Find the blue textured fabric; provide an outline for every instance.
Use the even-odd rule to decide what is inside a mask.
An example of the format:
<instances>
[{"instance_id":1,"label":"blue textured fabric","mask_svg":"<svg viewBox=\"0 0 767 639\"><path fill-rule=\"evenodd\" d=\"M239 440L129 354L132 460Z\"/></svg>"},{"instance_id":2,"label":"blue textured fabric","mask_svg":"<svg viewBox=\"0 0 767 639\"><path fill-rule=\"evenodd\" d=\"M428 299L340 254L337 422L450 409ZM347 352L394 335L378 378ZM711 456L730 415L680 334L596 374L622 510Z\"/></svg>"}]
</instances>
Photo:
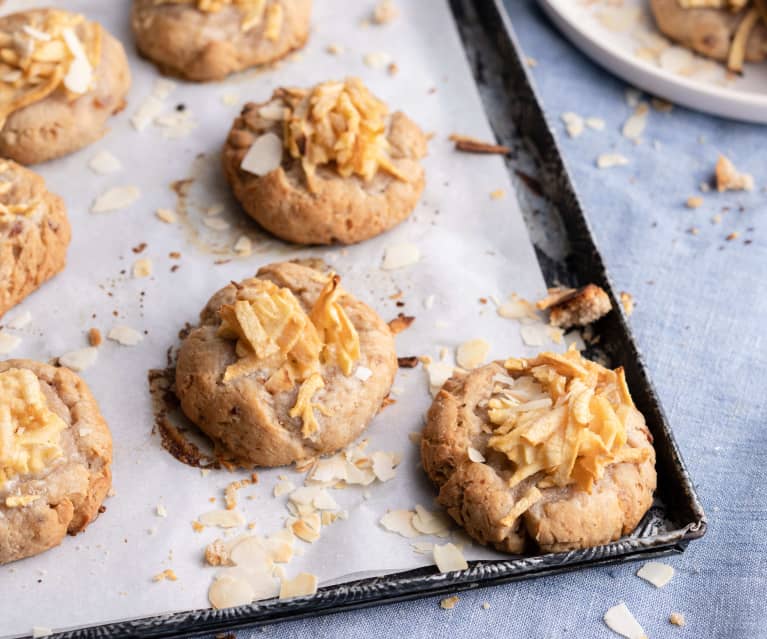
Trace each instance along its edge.
<instances>
[{"instance_id":1,"label":"blue textured fabric","mask_svg":"<svg viewBox=\"0 0 767 639\"><path fill-rule=\"evenodd\" d=\"M642 145L636 146L621 136L620 127L631 112L624 99L625 84L591 63L557 33L532 0L507 0L507 6L525 53L539 62L532 72L616 288L632 292L637 304L631 323L711 523L706 538L692 543L684 554L667 560L678 571L669 585L659 590L636 577L637 564L590 570L460 594L459 604L450 612L440 609L436 598L280 624L239 634L239 638L312 636L356 639L369 636L424 638L442 637L599 638L615 637L602 622L603 612L623 599L651 637L767 637L764 619L767 577L767 347L762 324L767 314L767 293L761 279L767 262L764 190L767 178L766 129L704 116L676 107L670 115L652 111ZM707 194L702 208L689 210L683 204L710 177L719 152L728 154L740 168L756 175L758 189L752 193ZM560 116L565 110L602 118L608 123L604 132L588 131L573 141L564 134ZM594 158L612 149L632 159L629 166L598 171ZM683 629L668 624L671 611L684 612L688 625ZM718 225L710 221L717 212L723 219ZM724 238L733 231L740 235L732 241ZM686 232L693 226L699 229L697 236Z\"/></svg>"}]
</instances>

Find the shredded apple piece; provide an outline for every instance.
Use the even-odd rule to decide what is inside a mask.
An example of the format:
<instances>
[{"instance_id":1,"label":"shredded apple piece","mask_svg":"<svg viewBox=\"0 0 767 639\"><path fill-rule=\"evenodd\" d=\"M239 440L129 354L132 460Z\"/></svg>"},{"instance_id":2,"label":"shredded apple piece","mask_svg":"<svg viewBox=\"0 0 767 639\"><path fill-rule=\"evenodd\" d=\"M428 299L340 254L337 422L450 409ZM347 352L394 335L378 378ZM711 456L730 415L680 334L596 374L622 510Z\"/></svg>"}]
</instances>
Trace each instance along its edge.
<instances>
[{"instance_id":1,"label":"shredded apple piece","mask_svg":"<svg viewBox=\"0 0 767 639\"><path fill-rule=\"evenodd\" d=\"M74 100L87 91L91 84L94 68L98 65L101 54L101 27L96 23L86 21L83 15L52 9L45 11L30 11L26 22L20 30L16 22L0 21L0 128L13 112L46 98L63 85L69 99Z\"/></svg>"},{"instance_id":2,"label":"shredded apple piece","mask_svg":"<svg viewBox=\"0 0 767 639\"><path fill-rule=\"evenodd\" d=\"M540 488L573 485L590 493L595 483L601 479L608 465L621 462L637 463L647 459L648 451L627 446L627 424L638 417L621 367L612 371L582 357L578 351L572 348L564 354L544 353L531 360L511 359L504 364L514 384L498 390L488 402L489 419L496 427L488 445L506 455L516 466L508 484L512 487L539 473L539 479L519 501L524 505L521 511L517 508L505 518L508 523L541 498Z\"/></svg>"},{"instance_id":3,"label":"shredded apple piece","mask_svg":"<svg viewBox=\"0 0 767 639\"><path fill-rule=\"evenodd\" d=\"M408 177L399 171L392 161L389 153L390 149L386 134L388 111L386 104L373 96L359 78L350 78L342 82L327 82L319 84L307 91L296 89L283 90L282 97L291 106L291 113L285 123L284 139L286 148L292 157L300 160L307 176L308 187L312 190L313 177L318 166L334 163L336 169L342 177L358 175L368 182L381 170L403 181L409 181Z\"/></svg>"},{"instance_id":4,"label":"shredded apple piece","mask_svg":"<svg viewBox=\"0 0 767 639\"><path fill-rule=\"evenodd\" d=\"M26 369L12 368L0 373L0 487L18 475L42 471L49 462L64 454L60 445L60 433L66 429L66 423L55 413L49 409L46 398L34 373Z\"/></svg>"},{"instance_id":5,"label":"shredded apple piece","mask_svg":"<svg viewBox=\"0 0 767 639\"><path fill-rule=\"evenodd\" d=\"M325 385L320 373L321 363L334 362L345 376L349 376L360 357L359 334L338 300L343 294L340 284L340 277L331 273L308 316L292 292L267 280L254 279L239 289L234 303L222 305L219 312L222 320L218 335L226 339L236 340L235 351L239 360L227 367L224 376L225 382L262 370L274 370L264 385L271 392L289 391L297 382L301 384L295 404L290 412L291 417L301 417L303 424L302 433L304 437L311 437L320 429L314 410L330 415L324 407L311 401L315 393Z\"/></svg>"}]
</instances>

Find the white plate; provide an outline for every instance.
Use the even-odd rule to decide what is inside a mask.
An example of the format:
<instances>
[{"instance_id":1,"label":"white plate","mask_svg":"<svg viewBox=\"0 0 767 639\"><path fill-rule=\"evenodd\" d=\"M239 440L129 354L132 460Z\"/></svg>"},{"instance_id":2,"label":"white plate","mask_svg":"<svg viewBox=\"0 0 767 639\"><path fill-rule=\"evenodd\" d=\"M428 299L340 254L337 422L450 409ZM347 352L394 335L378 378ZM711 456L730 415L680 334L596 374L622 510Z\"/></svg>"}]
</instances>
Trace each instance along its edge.
<instances>
[{"instance_id":1,"label":"white plate","mask_svg":"<svg viewBox=\"0 0 767 639\"><path fill-rule=\"evenodd\" d=\"M635 86L672 102L697 110L724 117L767 124L767 64L747 64L743 77L734 77L720 64L689 53L661 36L655 25L646 0L625 0L622 7L611 6L604 2L582 3L577 0L540 0L541 5L552 20L573 43L596 62Z\"/></svg>"}]
</instances>

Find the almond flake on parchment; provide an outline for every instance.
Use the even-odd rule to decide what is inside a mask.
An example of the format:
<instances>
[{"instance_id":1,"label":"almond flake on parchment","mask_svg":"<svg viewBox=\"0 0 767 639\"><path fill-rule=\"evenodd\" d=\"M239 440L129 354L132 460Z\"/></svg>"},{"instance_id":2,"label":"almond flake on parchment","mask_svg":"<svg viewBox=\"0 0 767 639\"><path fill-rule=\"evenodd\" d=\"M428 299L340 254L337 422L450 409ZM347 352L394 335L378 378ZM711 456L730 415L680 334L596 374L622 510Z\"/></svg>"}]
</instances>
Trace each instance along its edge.
<instances>
[{"instance_id":1,"label":"almond flake on parchment","mask_svg":"<svg viewBox=\"0 0 767 639\"><path fill-rule=\"evenodd\" d=\"M167 511L166 507L162 504L158 504L156 507L156 515L163 518L166 518L168 514Z\"/></svg>"},{"instance_id":2,"label":"almond flake on parchment","mask_svg":"<svg viewBox=\"0 0 767 639\"><path fill-rule=\"evenodd\" d=\"M101 175L106 175L118 172L123 168L121 163L118 158L108 151L102 150L90 159L88 163L89 168L94 172Z\"/></svg>"},{"instance_id":3,"label":"almond flake on parchment","mask_svg":"<svg viewBox=\"0 0 767 639\"><path fill-rule=\"evenodd\" d=\"M133 277L136 278L142 278L151 276L153 268L153 264L151 258L142 258L134 262L132 269Z\"/></svg>"},{"instance_id":4,"label":"almond flake on parchment","mask_svg":"<svg viewBox=\"0 0 767 639\"><path fill-rule=\"evenodd\" d=\"M178 218L176 212L171 209L164 208L160 208L155 211L156 217L161 221L167 224L173 224L177 222Z\"/></svg>"},{"instance_id":5,"label":"almond flake on parchment","mask_svg":"<svg viewBox=\"0 0 767 639\"><path fill-rule=\"evenodd\" d=\"M244 525L246 520L243 514L237 510L218 509L204 513L197 518L202 525L210 527L231 528L238 527Z\"/></svg>"},{"instance_id":6,"label":"almond flake on parchment","mask_svg":"<svg viewBox=\"0 0 767 639\"><path fill-rule=\"evenodd\" d=\"M484 339L479 338L469 340L459 345L456 352L456 361L460 367L471 370L483 364L486 359L490 349L490 344Z\"/></svg>"},{"instance_id":7,"label":"almond flake on parchment","mask_svg":"<svg viewBox=\"0 0 767 639\"><path fill-rule=\"evenodd\" d=\"M19 330L25 328L31 323L32 319L32 315L30 311L25 311L17 314L5 324L7 328L15 330Z\"/></svg>"},{"instance_id":8,"label":"almond flake on parchment","mask_svg":"<svg viewBox=\"0 0 767 639\"><path fill-rule=\"evenodd\" d=\"M124 209L132 205L141 195L140 190L134 186L123 186L112 188L106 191L95 200L91 208L91 213L103 213L112 212Z\"/></svg>"},{"instance_id":9,"label":"almond flake on parchment","mask_svg":"<svg viewBox=\"0 0 767 639\"><path fill-rule=\"evenodd\" d=\"M453 375L455 368L450 362L432 362L424 365L428 375L429 385L431 396L435 397L446 381Z\"/></svg>"},{"instance_id":10,"label":"almond flake on parchment","mask_svg":"<svg viewBox=\"0 0 767 639\"><path fill-rule=\"evenodd\" d=\"M391 55L382 51L378 51L374 52L368 53L363 56L364 65L376 70L385 68L391 61Z\"/></svg>"},{"instance_id":11,"label":"almond flake on parchment","mask_svg":"<svg viewBox=\"0 0 767 639\"><path fill-rule=\"evenodd\" d=\"M400 535L407 538L414 538L420 536L421 533L413 526L412 521L414 514L411 510L389 510L379 521L382 527L386 530Z\"/></svg>"},{"instance_id":12,"label":"almond flake on parchment","mask_svg":"<svg viewBox=\"0 0 767 639\"><path fill-rule=\"evenodd\" d=\"M223 219L216 217L208 217L203 220L203 224L208 228L215 231L223 231L228 230L231 226L229 222Z\"/></svg>"},{"instance_id":13,"label":"almond flake on parchment","mask_svg":"<svg viewBox=\"0 0 767 639\"><path fill-rule=\"evenodd\" d=\"M405 242L397 245L391 245L385 248L383 260L381 268L384 270L394 270L404 268L410 266L419 262L421 257L420 251L417 245Z\"/></svg>"},{"instance_id":14,"label":"almond flake on parchment","mask_svg":"<svg viewBox=\"0 0 767 639\"><path fill-rule=\"evenodd\" d=\"M68 352L62 355L58 358L59 364L68 368L73 371L78 372L85 370L94 364L98 358L98 349L94 347L87 347L85 348Z\"/></svg>"},{"instance_id":15,"label":"almond flake on parchment","mask_svg":"<svg viewBox=\"0 0 767 639\"><path fill-rule=\"evenodd\" d=\"M415 513L412 517L411 522L412 526L420 533L427 535L447 536L451 527L451 522L447 516L442 512L438 511L433 512L428 510L419 504L415 505Z\"/></svg>"},{"instance_id":16,"label":"almond flake on parchment","mask_svg":"<svg viewBox=\"0 0 767 639\"><path fill-rule=\"evenodd\" d=\"M371 454L373 472L378 480L382 482L386 482L392 479L396 476L396 468L398 461L395 454L382 451L377 451Z\"/></svg>"},{"instance_id":17,"label":"almond flake on parchment","mask_svg":"<svg viewBox=\"0 0 767 639\"><path fill-rule=\"evenodd\" d=\"M276 483L274 487L273 492L274 497L280 497L291 492L295 490L295 486L292 481L287 480L283 480Z\"/></svg>"},{"instance_id":18,"label":"almond flake on parchment","mask_svg":"<svg viewBox=\"0 0 767 639\"><path fill-rule=\"evenodd\" d=\"M279 596L280 599L285 599L297 597L314 595L317 591L318 579L316 575L308 573L301 573L292 579L282 579L281 582Z\"/></svg>"},{"instance_id":19,"label":"almond flake on parchment","mask_svg":"<svg viewBox=\"0 0 767 639\"><path fill-rule=\"evenodd\" d=\"M21 342L21 338L2 331L0 331L0 355L8 354L14 350L19 346Z\"/></svg>"},{"instance_id":20,"label":"almond flake on parchment","mask_svg":"<svg viewBox=\"0 0 767 639\"><path fill-rule=\"evenodd\" d=\"M218 578L211 584L208 593L208 597L209 601L214 608L220 609L245 605L249 604L255 599L255 592L252 586L246 580L226 575Z\"/></svg>"},{"instance_id":21,"label":"almond flake on parchment","mask_svg":"<svg viewBox=\"0 0 767 639\"><path fill-rule=\"evenodd\" d=\"M494 200L499 200L504 198L507 192L503 189L496 189L490 193L490 198Z\"/></svg>"},{"instance_id":22,"label":"almond flake on parchment","mask_svg":"<svg viewBox=\"0 0 767 639\"><path fill-rule=\"evenodd\" d=\"M451 543L443 545L435 545L433 549L433 557L438 570L442 573L464 570L468 569L468 564L465 559L461 550L455 545Z\"/></svg>"},{"instance_id":23,"label":"almond flake on parchment","mask_svg":"<svg viewBox=\"0 0 767 639\"><path fill-rule=\"evenodd\" d=\"M143 339L142 333L130 327L123 325L118 325L111 329L107 336L109 339L118 343L123 346L134 346L140 343Z\"/></svg>"},{"instance_id":24,"label":"almond flake on parchment","mask_svg":"<svg viewBox=\"0 0 767 639\"><path fill-rule=\"evenodd\" d=\"M251 254L252 250L252 240L248 237L242 234L236 241L233 247L234 252L241 256L246 256Z\"/></svg>"}]
</instances>

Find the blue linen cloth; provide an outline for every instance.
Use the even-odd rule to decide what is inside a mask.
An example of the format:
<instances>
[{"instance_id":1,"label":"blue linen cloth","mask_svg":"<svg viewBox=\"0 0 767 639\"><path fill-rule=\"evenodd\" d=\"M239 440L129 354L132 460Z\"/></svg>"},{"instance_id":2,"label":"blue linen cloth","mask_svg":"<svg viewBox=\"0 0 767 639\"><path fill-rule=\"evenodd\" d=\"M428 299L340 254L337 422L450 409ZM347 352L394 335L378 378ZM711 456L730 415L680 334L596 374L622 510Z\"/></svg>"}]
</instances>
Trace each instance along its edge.
<instances>
[{"instance_id":1,"label":"blue linen cloth","mask_svg":"<svg viewBox=\"0 0 767 639\"><path fill-rule=\"evenodd\" d=\"M362 637L455 638L499 637L542 638L566 637L597 638L617 637L601 621L606 609L624 600L650 637L740 638L767 637L765 615L767 588L767 348L762 322L767 315L767 291L761 279L767 265L764 187L767 183L767 128L730 122L675 107L669 115L652 110L641 146L621 137L620 128L632 111L623 97L627 85L592 63L560 35L532 0L506 0L506 5L526 55L538 61L532 73L616 289L629 291L637 301L631 324L710 520L708 533L679 556L664 560L678 571L671 582L660 591L634 575L641 563L601 568L462 593L455 609L441 610L438 597L280 624L238 633L238 639L309 636L358 639ZM753 193L704 194L704 206L694 210L684 207L688 197L700 194L698 184L709 179L720 151L733 159L739 168L756 176L757 188ZM559 116L566 111L605 119L605 131L588 131L576 139L568 139ZM628 166L599 171L595 157L611 150L631 158ZM685 614L685 629L668 624L671 611ZM722 218L719 224L710 221L718 213ZM724 239L735 231L737 239Z\"/></svg>"}]
</instances>

